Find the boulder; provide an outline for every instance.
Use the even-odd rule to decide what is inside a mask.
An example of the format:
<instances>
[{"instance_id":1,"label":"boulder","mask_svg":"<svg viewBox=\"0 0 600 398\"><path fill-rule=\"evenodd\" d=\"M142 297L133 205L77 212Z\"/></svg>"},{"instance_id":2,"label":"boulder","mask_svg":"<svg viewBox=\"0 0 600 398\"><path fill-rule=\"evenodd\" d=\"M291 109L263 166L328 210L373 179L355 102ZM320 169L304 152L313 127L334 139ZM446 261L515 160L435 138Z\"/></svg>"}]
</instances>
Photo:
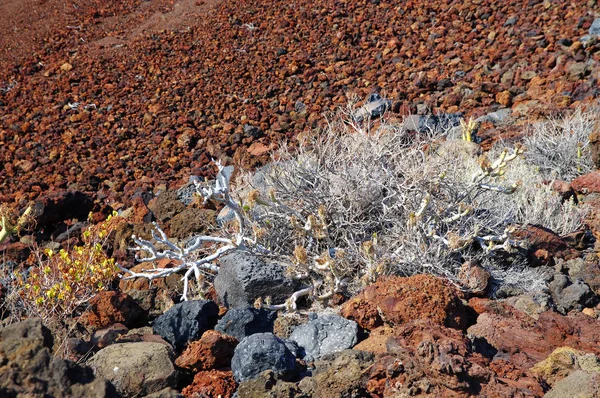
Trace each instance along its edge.
<instances>
[{"instance_id":1,"label":"boulder","mask_svg":"<svg viewBox=\"0 0 600 398\"><path fill-rule=\"evenodd\" d=\"M567 377L556 383L551 390L544 395L544 398L562 398L566 397L589 398L600 397L600 373L598 372L589 373L582 370L579 370L572 373Z\"/></svg>"},{"instance_id":2,"label":"boulder","mask_svg":"<svg viewBox=\"0 0 600 398\"><path fill-rule=\"evenodd\" d=\"M196 301L186 301L175 305L168 310L156 319L153 325L154 332L173 345L179 353L191 342L199 339L205 331L213 328L216 324L219 311L218 307L214 302L207 300L198 300Z\"/></svg>"},{"instance_id":3,"label":"boulder","mask_svg":"<svg viewBox=\"0 0 600 398\"><path fill-rule=\"evenodd\" d=\"M330 354L352 348L358 342L358 326L356 322L345 319L337 315L331 314L320 316L309 321L309 322L294 329L290 336L290 340L295 341L302 350L304 359L308 361L313 361L324 355Z\"/></svg>"},{"instance_id":4,"label":"boulder","mask_svg":"<svg viewBox=\"0 0 600 398\"><path fill-rule=\"evenodd\" d=\"M245 308L253 305L257 298L271 297L274 303L281 303L288 299L297 288L297 283L291 280L285 276L286 267L282 264L270 261L265 261L247 252L237 251L220 258L220 270L214 281L214 286L219 299L223 305L232 308Z\"/></svg>"},{"instance_id":5,"label":"boulder","mask_svg":"<svg viewBox=\"0 0 600 398\"><path fill-rule=\"evenodd\" d=\"M537 320L518 310L506 304L482 299L471 299L469 303L480 314L475 325L471 326L467 331L472 338L488 345L497 351L497 355L518 366L528 368L545 359L554 349L564 346L569 346L577 349L596 354L600 353L600 321L582 313L572 312L565 316L549 311L544 312L539 315Z\"/></svg>"},{"instance_id":6,"label":"boulder","mask_svg":"<svg viewBox=\"0 0 600 398\"><path fill-rule=\"evenodd\" d=\"M137 304L133 298L126 294L113 291L101 291L89 301L88 308L79 319L83 324L92 329L98 329L106 327L116 323L120 323L130 328L141 326L147 321L147 312Z\"/></svg>"},{"instance_id":7,"label":"boulder","mask_svg":"<svg viewBox=\"0 0 600 398\"><path fill-rule=\"evenodd\" d=\"M566 275L559 273L554 275L554 279L548 286L558 311L564 314L572 310L581 311L586 308L595 306L598 302L598 298L592 291L589 286L582 281L578 279L573 280Z\"/></svg>"},{"instance_id":8,"label":"boulder","mask_svg":"<svg viewBox=\"0 0 600 398\"><path fill-rule=\"evenodd\" d=\"M113 344L101 350L92 357L88 362L97 376L110 380L121 394L125 396L136 396L154 393L168 387L176 387L179 375L173 364L174 354L170 348L165 344L150 342L135 342L131 343Z\"/></svg>"},{"instance_id":9,"label":"boulder","mask_svg":"<svg viewBox=\"0 0 600 398\"><path fill-rule=\"evenodd\" d=\"M176 360L175 364L181 368L187 369L195 372L225 367L229 367L236 347L239 342L233 337L213 330L209 330L204 333L200 339L189 344L186 349Z\"/></svg>"},{"instance_id":10,"label":"boulder","mask_svg":"<svg viewBox=\"0 0 600 398\"><path fill-rule=\"evenodd\" d=\"M375 283L367 287L360 293L345 303L342 309L342 316L358 322L361 327L368 329L382 325L383 321L392 326L402 324L417 319L430 319L439 324L464 330L472 320L471 310L462 302L463 294L445 280L426 274L422 274L406 278L396 277L382 277Z\"/></svg>"},{"instance_id":11,"label":"boulder","mask_svg":"<svg viewBox=\"0 0 600 398\"><path fill-rule=\"evenodd\" d=\"M234 394L236 390L237 384L234 379L231 371L215 370L208 371L200 371L195 375L192 383L183 389L182 393L186 398L207 397L212 397L231 398Z\"/></svg>"},{"instance_id":12,"label":"boulder","mask_svg":"<svg viewBox=\"0 0 600 398\"><path fill-rule=\"evenodd\" d=\"M111 383L100 377L95 378L92 369L78 365L68 360L61 359L52 355L53 338L50 332L38 318L31 318L25 321L19 322L0 329L0 396L5 397L29 396L33 397L42 396L79 397L101 398L120 397Z\"/></svg>"},{"instance_id":13,"label":"boulder","mask_svg":"<svg viewBox=\"0 0 600 398\"><path fill-rule=\"evenodd\" d=\"M270 369L278 375L287 378L292 376L297 371L295 356L288 348L284 341L280 339L271 333L258 333L245 338L237 345L231 364L231 368L235 379L238 383L255 378L262 372Z\"/></svg>"},{"instance_id":14,"label":"boulder","mask_svg":"<svg viewBox=\"0 0 600 398\"><path fill-rule=\"evenodd\" d=\"M234 337L239 341L246 337L256 333L263 333L268 332L272 333L274 328L274 323L277 318L277 313L262 308L260 309L250 307L246 308L235 308L228 310L226 314L220 319L215 327L216 330Z\"/></svg>"},{"instance_id":15,"label":"boulder","mask_svg":"<svg viewBox=\"0 0 600 398\"><path fill-rule=\"evenodd\" d=\"M311 377L306 377L300 381L299 386L304 393L311 397L366 397L371 395L367 393L365 373L373 363L374 355L366 352L349 350L346 350L325 356L315 363L316 368Z\"/></svg>"}]
</instances>

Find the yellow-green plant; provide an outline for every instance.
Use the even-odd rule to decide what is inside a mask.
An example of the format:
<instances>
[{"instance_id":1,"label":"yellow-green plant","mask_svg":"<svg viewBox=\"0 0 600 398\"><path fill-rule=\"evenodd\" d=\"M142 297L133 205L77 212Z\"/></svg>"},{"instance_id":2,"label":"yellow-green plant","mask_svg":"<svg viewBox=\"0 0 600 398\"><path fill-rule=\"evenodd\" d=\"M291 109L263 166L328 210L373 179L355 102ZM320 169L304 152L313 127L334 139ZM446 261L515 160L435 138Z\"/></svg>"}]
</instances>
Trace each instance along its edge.
<instances>
[{"instance_id":1,"label":"yellow-green plant","mask_svg":"<svg viewBox=\"0 0 600 398\"><path fill-rule=\"evenodd\" d=\"M30 260L34 265L26 275L16 272L13 285L19 296L20 308L28 315L36 315L45 320L71 315L75 309L101 291L106 290L117 275L118 270L113 259L106 254L105 249L110 234L122 220L114 214L109 216L104 222L88 227L82 234L83 245L73 247L67 250L62 249L57 252L50 249L44 250L37 248L32 252Z\"/></svg>"},{"instance_id":2,"label":"yellow-green plant","mask_svg":"<svg viewBox=\"0 0 600 398\"><path fill-rule=\"evenodd\" d=\"M470 142L473 142L473 134L475 131L477 127L477 123L471 119L470 118L468 122L466 122L462 119L461 118L460 123L462 134L462 140Z\"/></svg>"},{"instance_id":3,"label":"yellow-green plant","mask_svg":"<svg viewBox=\"0 0 600 398\"><path fill-rule=\"evenodd\" d=\"M31 214L32 209L30 205L23 214L14 221L10 211L4 206L0 206L0 244L2 243L12 235L19 232L25 226L33 221L33 218Z\"/></svg>"}]
</instances>

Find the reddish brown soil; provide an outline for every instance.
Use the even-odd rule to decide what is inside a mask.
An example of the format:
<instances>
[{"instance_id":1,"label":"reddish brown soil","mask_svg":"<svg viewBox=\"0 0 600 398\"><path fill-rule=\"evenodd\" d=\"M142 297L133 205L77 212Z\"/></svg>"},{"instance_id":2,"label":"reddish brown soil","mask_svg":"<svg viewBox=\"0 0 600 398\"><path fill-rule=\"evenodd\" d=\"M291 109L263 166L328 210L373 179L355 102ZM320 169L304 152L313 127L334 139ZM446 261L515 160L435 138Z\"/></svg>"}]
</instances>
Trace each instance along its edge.
<instances>
[{"instance_id":1,"label":"reddish brown soil","mask_svg":"<svg viewBox=\"0 0 600 398\"><path fill-rule=\"evenodd\" d=\"M134 192L182 182L191 174L210 174L209 158L221 158L247 167L264 158L263 148L318 126L326 112L334 111L354 94L363 97L377 90L394 102L394 112L414 112L420 103L437 112L463 112L472 117L505 106L529 117L596 100L598 93L600 44L583 48L578 41L600 13L600 6L592 2L546 2L538 1L502 2L487 0L421 2L303 0L292 2L275 0L219 1L67 1L42 1L3 1L0 9L0 199L20 205L49 189L66 187L98 194L110 203L129 198ZM260 128L264 134L255 137L242 131L246 123ZM307 112L296 112L301 101Z\"/></svg>"}]
</instances>

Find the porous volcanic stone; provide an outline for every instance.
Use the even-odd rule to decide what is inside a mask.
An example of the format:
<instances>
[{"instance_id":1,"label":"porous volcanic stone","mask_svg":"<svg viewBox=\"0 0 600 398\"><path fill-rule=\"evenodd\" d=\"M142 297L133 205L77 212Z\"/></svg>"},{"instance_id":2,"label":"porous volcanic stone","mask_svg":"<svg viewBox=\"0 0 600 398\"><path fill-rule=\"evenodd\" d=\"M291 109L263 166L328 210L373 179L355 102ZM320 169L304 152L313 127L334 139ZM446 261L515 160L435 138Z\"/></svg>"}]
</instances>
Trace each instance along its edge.
<instances>
[{"instance_id":1,"label":"porous volcanic stone","mask_svg":"<svg viewBox=\"0 0 600 398\"><path fill-rule=\"evenodd\" d=\"M356 322L348 320L337 315L324 315L311 320L309 322L294 329L290 336L290 340L294 341L304 350L304 359L308 361L312 361L324 355L341 351L352 348L358 342L358 326Z\"/></svg>"},{"instance_id":2,"label":"porous volcanic stone","mask_svg":"<svg viewBox=\"0 0 600 398\"><path fill-rule=\"evenodd\" d=\"M274 328L274 323L277 318L277 313L263 308L258 309L251 307L246 308L236 308L228 310L226 314L220 319L215 327L216 330L234 337L239 341L246 337L256 333L263 333L268 332L272 333Z\"/></svg>"},{"instance_id":3,"label":"porous volcanic stone","mask_svg":"<svg viewBox=\"0 0 600 398\"><path fill-rule=\"evenodd\" d=\"M214 281L214 286L221 303L230 308L245 308L254 304L256 299L270 296L274 303L284 302L296 290L297 284L285 276L285 267L277 263L263 260L249 253L239 251L227 255L220 259L220 267L219 272Z\"/></svg>"},{"instance_id":4,"label":"porous volcanic stone","mask_svg":"<svg viewBox=\"0 0 600 398\"><path fill-rule=\"evenodd\" d=\"M231 365L232 372L235 379L238 383L255 378L262 372L269 369L274 371L277 374L284 377L290 377L296 370L296 366L295 355L291 352L283 341L271 333L258 333L244 338L238 345L235 350Z\"/></svg>"},{"instance_id":5,"label":"porous volcanic stone","mask_svg":"<svg viewBox=\"0 0 600 398\"><path fill-rule=\"evenodd\" d=\"M197 301L187 301L175 305L155 320L153 327L154 332L162 337L174 346L177 351L181 351L191 342L199 339L203 332L214 327L217 321L218 313L218 307L214 302L207 300L199 300Z\"/></svg>"}]
</instances>

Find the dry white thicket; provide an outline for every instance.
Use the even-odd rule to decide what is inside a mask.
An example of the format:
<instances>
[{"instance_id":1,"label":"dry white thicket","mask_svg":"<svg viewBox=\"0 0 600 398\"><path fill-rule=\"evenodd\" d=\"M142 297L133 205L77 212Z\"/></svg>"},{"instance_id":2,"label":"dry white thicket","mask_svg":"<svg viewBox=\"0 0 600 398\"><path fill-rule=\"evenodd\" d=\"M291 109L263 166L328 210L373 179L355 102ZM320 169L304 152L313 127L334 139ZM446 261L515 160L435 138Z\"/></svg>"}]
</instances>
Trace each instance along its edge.
<instances>
[{"instance_id":1,"label":"dry white thicket","mask_svg":"<svg viewBox=\"0 0 600 398\"><path fill-rule=\"evenodd\" d=\"M548 170L557 171L561 178L587 166L577 152L550 159L544 152L555 140L558 131L570 132L569 146L583 137L585 115L579 112L574 118L536 128L533 135L526 140L527 146L535 155L525 155L519 146L509 148L498 145L486 154L480 154L477 144L461 140L433 140L431 134L420 135L386 123L375 129L364 123L337 121L320 134L305 140L292 150L283 147L271 164L254 174L241 174L235 184L235 194L230 191L231 169L218 165L219 173L214 187L198 187L198 194L208 200L217 200L227 205L236 218L217 237L205 236L193 237L181 246L171 242L157 225L153 242L135 238L136 250L150 254L142 262L168 257L180 260L181 265L171 269L156 268L136 273L123 269L131 277L157 278L185 270L183 299L188 299L188 280L194 276L199 282L203 272L218 272L217 259L225 253L240 249L285 259L289 265L289 276L305 281L305 288L297 292L285 303L270 303L267 299L263 304L272 308L295 308L298 297L308 295L313 299L324 299L344 289L352 291L384 274L410 275L423 272L444 276L455 282L462 262L473 259L491 268L492 273L517 282L526 290L539 285L536 272L512 276L509 265L494 260L499 252L516 253L521 243L512 239L511 230L515 225L530 223L550 228L563 235L581 228L586 209L571 202L565 202L548 186Z\"/></svg>"},{"instance_id":2,"label":"dry white thicket","mask_svg":"<svg viewBox=\"0 0 600 398\"><path fill-rule=\"evenodd\" d=\"M569 181L580 175L590 172L593 168L588 139L594 128L594 124L598 119L598 109L584 111L580 109L566 117L555 117L543 122L532 124L529 133L524 140L527 151L526 158L528 162L537 166L541 174L549 178L559 179Z\"/></svg>"}]
</instances>

